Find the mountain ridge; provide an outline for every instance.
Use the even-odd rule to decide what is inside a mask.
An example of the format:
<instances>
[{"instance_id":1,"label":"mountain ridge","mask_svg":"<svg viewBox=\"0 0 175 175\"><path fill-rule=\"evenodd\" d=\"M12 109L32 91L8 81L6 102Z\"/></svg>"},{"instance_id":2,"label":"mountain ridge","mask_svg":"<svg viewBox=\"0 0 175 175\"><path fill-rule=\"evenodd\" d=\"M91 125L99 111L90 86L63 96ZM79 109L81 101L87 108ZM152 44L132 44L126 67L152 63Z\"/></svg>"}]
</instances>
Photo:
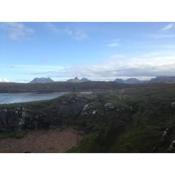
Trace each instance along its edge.
<instances>
[{"instance_id":1,"label":"mountain ridge","mask_svg":"<svg viewBox=\"0 0 175 175\"><path fill-rule=\"evenodd\" d=\"M29 82L33 84L38 83L50 83L55 82L50 78L49 77L47 78L44 77L38 78L39 77L35 78L31 81Z\"/></svg>"},{"instance_id":2,"label":"mountain ridge","mask_svg":"<svg viewBox=\"0 0 175 175\"><path fill-rule=\"evenodd\" d=\"M90 80L84 77L80 79L77 77L75 77L75 78L67 80L67 82L77 83L82 82L86 82L90 81Z\"/></svg>"}]
</instances>

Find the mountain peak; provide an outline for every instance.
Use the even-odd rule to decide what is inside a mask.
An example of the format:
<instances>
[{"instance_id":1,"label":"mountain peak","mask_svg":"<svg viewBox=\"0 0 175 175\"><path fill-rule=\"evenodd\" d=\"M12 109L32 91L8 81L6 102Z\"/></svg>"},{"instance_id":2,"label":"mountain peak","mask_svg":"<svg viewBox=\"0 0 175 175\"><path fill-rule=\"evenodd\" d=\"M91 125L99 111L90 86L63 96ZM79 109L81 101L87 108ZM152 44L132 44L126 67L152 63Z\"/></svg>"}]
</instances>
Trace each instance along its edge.
<instances>
[{"instance_id":1,"label":"mountain peak","mask_svg":"<svg viewBox=\"0 0 175 175\"><path fill-rule=\"evenodd\" d=\"M40 78L35 78L29 83L50 83L54 82L51 78L47 77L49 78L42 77Z\"/></svg>"},{"instance_id":2,"label":"mountain peak","mask_svg":"<svg viewBox=\"0 0 175 175\"><path fill-rule=\"evenodd\" d=\"M90 81L86 78L84 78L78 79L80 78L76 77L75 78L67 80L67 82L85 82Z\"/></svg>"},{"instance_id":3,"label":"mountain peak","mask_svg":"<svg viewBox=\"0 0 175 175\"><path fill-rule=\"evenodd\" d=\"M136 78L129 78L125 80L121 79L116 78L118 79L114 80L114 81L118 83L131 84L137 84L143 82L141 81Z\"/></svg>"}]
</instances>

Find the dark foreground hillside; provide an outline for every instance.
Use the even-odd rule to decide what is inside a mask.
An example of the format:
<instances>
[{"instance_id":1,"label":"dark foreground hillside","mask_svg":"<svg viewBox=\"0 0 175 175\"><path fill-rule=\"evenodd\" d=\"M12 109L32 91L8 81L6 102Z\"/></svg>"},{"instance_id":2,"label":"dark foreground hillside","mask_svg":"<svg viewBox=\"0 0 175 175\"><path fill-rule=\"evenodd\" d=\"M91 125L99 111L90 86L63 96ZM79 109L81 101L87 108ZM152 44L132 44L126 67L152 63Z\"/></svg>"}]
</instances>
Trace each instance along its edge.
<instances>
[{"instance_id":1,"label":"dark foreground hillside","mask_svg":"<svg viewBox=\"0 0 175 175\"><path fill-rule=\"evenodd\" d=\"M70 128L78 133L77 137L81 139L77 142L66 149L62 149L63 152L93 152L97 153L102 152L106 153L113 152L119 153L122 152L131 152L129 153L145 152L150 153L155 152L175 152L175 85L169 85L135 86L127 88L114 89L101 92L96 92L84 94L78 93L74 93L66 95L54 100L42 102L28 103L24 104L4 105L0 105L0 152L6 149L7 143L8 143L8 150L13 148L19 145L20 139L26 139L30 133L44 131L49 133L57 131L58 129L63 131ZM48 138L48 142L58 142L60 135L56 136L52 140ZM25 150L21 148L15 152L38 152L35 150ZM33 138L35 139L30 143L35 145L37 141L41 136ZM49 152L48 147L42 148L41 152ZM52 145L54 147L53 152L60 152ZM9 141L5 142L6 138Z\"/></svg>"}]
</instances>

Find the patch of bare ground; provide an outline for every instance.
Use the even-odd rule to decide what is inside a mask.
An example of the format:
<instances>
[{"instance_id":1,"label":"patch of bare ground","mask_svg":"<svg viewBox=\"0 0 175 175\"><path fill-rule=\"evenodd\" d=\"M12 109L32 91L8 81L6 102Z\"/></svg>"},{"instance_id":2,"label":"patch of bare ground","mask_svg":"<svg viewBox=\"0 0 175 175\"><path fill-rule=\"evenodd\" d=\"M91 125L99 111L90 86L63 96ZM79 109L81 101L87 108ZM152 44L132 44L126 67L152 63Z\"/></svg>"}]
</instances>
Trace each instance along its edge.
<instances>
[{"instance_id":1,"label":"patch of bare ground","mask_svg":"<svg viewBox=\"0 0 175 175\"><path fill-rule=\"evenodd\" d=\"M31 131L27 133L24 137L19 139L15 138L12 138L0 139L0 152L3 153L63 153L67 151L71 148L75 146L79 143L81 139L81 136L76 130L68 128L70 129L65 129L61 131L59 129Z\"/></svg>"}]
</instances>

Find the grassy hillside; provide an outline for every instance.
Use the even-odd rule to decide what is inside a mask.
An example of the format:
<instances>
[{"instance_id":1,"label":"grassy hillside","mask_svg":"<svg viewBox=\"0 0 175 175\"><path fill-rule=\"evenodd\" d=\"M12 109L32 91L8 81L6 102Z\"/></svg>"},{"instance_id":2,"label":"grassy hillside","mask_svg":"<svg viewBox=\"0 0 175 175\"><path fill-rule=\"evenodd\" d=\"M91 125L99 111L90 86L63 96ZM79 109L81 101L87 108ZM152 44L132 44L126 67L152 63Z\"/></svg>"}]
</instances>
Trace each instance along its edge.
<instances>
[{"instance_id":1,"label":"grassy hillside","mask_svg":"<svg viewBox=\"0 0 175 175\"><path fill-rule=\"evenodd\" d=\"M42 102L28 103L24 104L4 105L0 106L2 112L5 108L8 112L5 114L1 115L0 122L1 133L14 132L21 132L33 130L59 128L66 128L71 127L82 132L83 138L79 145L79 146L73 148L68 152L132 152L175 152L175 85L156 84L158 85L149 85L135 86L96 92L89 94L74 93L66 95L54 100ZM24 115L16 115L15 111L21 107Z\"/></svg>"},{"instance_id":2,"label":"grassy hillside","mask_svg":"<svg viewBox=\"0 0 175 175\"><path fill-rule=\"evenodd\" d=\"M51 92L76 91L89 91L98 90L96 91L103 90L115 89L117 88L126 87L126 85L112 82L100 82L90 81L88 82L80 82L76 83L72 82L62 82L44 83L35 83L37 84L31 83L0 83L0 92Z\"/></svg>"},{"instance_id":3,"label":"grassy hillside","mask_svg":"<svg viewBox=\"0 0 175 175\"><path fill-rule=\"evenodd\" d=\"M0 92L58 92L69 91L73 92L88 91L98 91L113 90L125 88L132 88L141 87L146 88L144 87L152 88L157 87L168 88L174 86L174 84L154 83L145 83L139 84L141 83L135 84L126 84L114 82L98 81L90 81L86 82L62 82L42 83L4 83L0 82Z\"/></svg>"}]
</instances>

